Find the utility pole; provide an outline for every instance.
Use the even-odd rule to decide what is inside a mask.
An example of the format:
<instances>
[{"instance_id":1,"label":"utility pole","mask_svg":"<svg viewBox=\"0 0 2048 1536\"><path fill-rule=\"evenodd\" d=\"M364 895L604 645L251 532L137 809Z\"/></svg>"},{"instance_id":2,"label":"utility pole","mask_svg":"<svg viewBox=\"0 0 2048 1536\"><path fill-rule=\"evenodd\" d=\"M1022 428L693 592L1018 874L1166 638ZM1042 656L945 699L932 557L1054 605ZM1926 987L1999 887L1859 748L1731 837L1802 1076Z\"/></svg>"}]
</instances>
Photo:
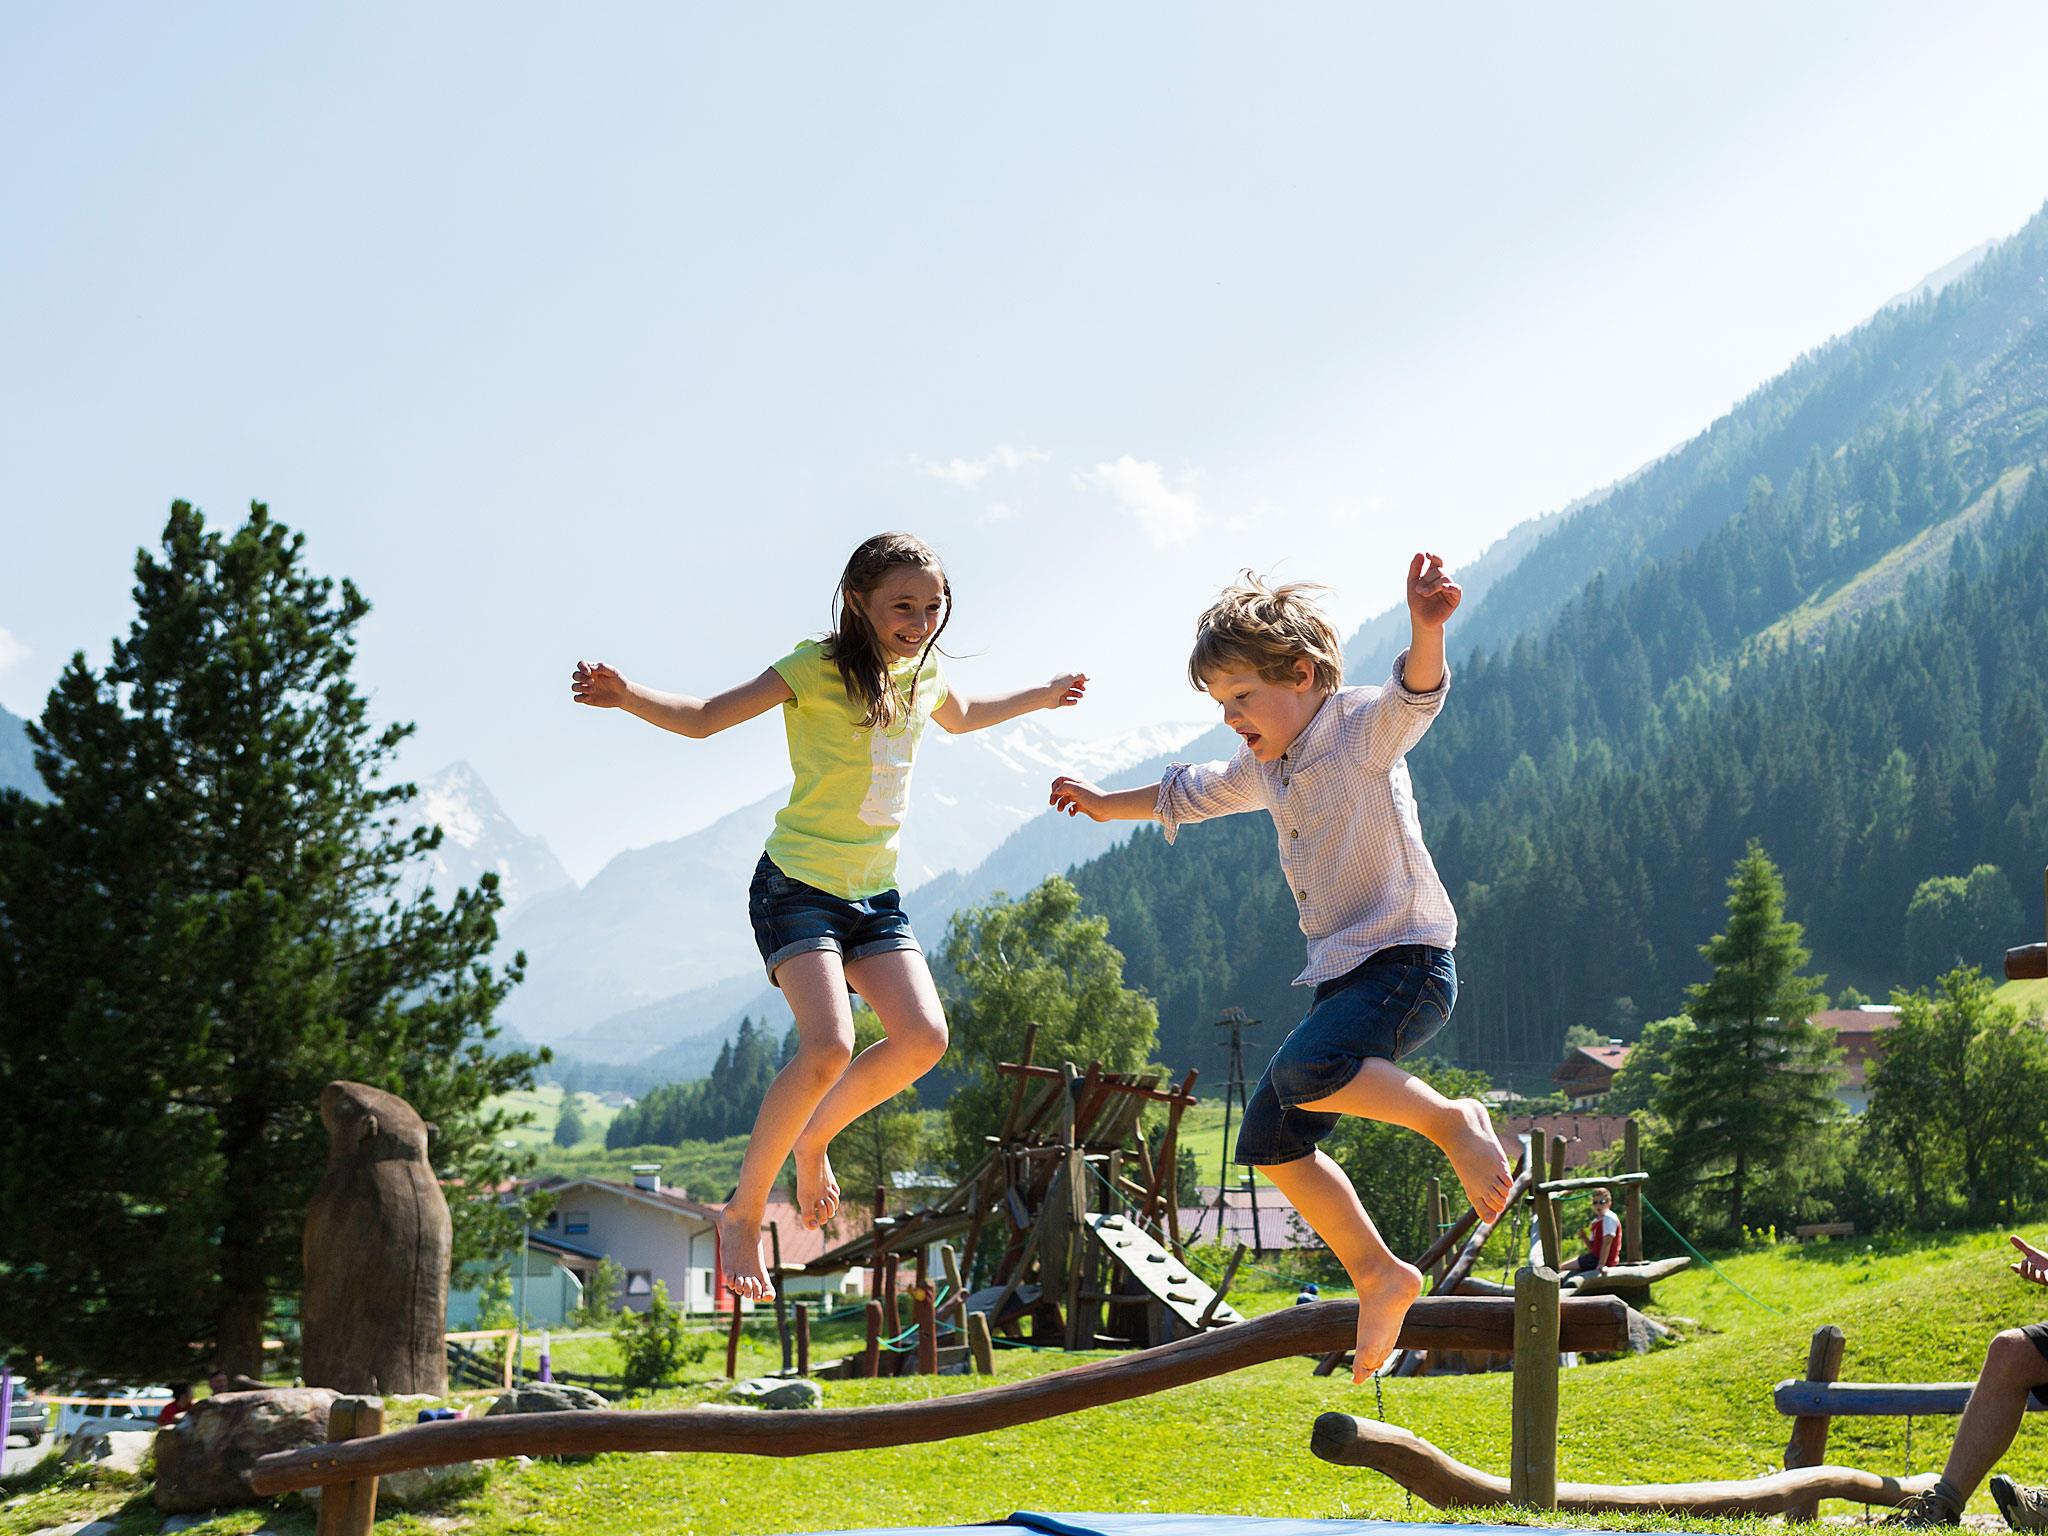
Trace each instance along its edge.
<instances>
[{"instance_id":1,"label":"utility pole","mask_svg":"<svg viewBox=\"0 0 2048 1536\"><path fill-rule=\"evenodd\" d=\"M1230 1173L1233 1166L1230 1127L1233 1101L1241 1112L1248 1103L1248 1085L1245 1079L1243 1052L1243 1036L1245 1031L1259 1026L1261 1021L1248 1017L1240 1007L1226 1007L1214 1027L1229 1030L1229 1073L1224 1085L1224 1122L1217 1208L1217 1239L1222 1242L1227 1236L1227 1198L1231 1186ZM1255 1175L1245 1174L1244 1182L1250 1193L1254 1253L1261 1249Z\"/></svg>"}]
</instances>

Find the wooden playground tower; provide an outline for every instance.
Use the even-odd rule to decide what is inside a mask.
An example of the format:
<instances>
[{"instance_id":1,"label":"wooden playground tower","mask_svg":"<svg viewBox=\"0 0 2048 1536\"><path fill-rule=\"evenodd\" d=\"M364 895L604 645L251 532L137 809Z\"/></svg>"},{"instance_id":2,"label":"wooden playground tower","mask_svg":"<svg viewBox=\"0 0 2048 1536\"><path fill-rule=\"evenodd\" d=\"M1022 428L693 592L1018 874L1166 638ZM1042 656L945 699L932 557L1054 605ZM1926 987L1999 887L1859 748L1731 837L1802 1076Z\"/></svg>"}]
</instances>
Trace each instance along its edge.
<instances>
[{"instance_id":1,"label":"wooden playground tower","mask_svg":"<svg viewBox=\"0 0 2048 1536\"><path fill-rule=\"evenodd\" d=\"M997 1067L1008 1088L1004 1117L982 1156L965 1177L930 1204L892 1213L886 1189L876 1189L873 1231L841 1243L803 1266L808 1272L831 1273L862 1265L870 1275L864 1352L813 1371L808 1362L806 1315L798 1314L799 1371L811 1375L893 1375L987 1366L988 1338L1029 1328L1032 1342L1074 1349L1146 1347L1242 1320L1224 1299L1238 1264L1235 1257L1216 1288L1190 1269L1182 1246L1175 1174L1179 1124L1194 1098L1195 1071L1163 1087L1159 1075L1035 1063L1035 1025L1027 1032L1022 1060ZM1166 1124L1156 1158L1143 1133L1142 1114L1154 1104L1165 1106ZM978 1264L989 1268L989 1283L971 1291Z\"/></svg>"}]
</instances>

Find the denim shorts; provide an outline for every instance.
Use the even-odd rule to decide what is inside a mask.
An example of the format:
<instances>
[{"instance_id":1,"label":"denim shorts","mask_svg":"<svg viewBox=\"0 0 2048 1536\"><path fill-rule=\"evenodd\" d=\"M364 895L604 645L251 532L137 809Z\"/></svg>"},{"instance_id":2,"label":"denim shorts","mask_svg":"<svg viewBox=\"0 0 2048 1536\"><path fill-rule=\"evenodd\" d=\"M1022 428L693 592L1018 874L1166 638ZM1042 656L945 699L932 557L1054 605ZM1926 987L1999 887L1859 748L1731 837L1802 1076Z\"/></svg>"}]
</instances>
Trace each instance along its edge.
<instances>
[{"instance_id":1,"label":"denim shorts","mask_svg":"<svg viewBox=\"0 0 2048 1536\"><path fill-rule=\"evenodd\" d=\"M764 853L756 869L749 893L749 914L759 951L772 983L778 966L796 954L832 950L848 961L891 951L922 952L901 905L899 892L893 888L863 899L848 900L788 876Z\"/></svg>"},{"instance_id":2,"label":"denim shorts","mask_svg":"<svg viewBox=\"0 0 2048 1536\"><path fill-rule=\"evenodd\" d=\"M1397 1061L1424 1048L1447 1023L1458 991L1452 952L1426 945L1402 945L1380 950L1347 973L1317 985L1310 1011L1278 1047L1247 1104L1234 1155L1237 1164L1270 1166L1307 1157L1338 1122L1338 1114L1300 1109L1345 1087L1370 1057Z\"/></svg>"}]
</instances>

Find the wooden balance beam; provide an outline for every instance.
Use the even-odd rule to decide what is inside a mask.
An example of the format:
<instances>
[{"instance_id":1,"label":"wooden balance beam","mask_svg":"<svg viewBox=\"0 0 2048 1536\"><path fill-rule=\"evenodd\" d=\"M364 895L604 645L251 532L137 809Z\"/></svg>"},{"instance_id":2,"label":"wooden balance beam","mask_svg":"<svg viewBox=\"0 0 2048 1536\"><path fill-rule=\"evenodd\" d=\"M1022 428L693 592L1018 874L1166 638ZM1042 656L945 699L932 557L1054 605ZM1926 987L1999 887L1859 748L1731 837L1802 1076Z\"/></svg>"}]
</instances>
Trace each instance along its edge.
<instances>
[{"instance_id":1,"label":"wooden balance beam","mask_svg":"<svg viewBox=\"0 0 2048 1536\"><path fill-rule=\"evenodd\" d=\"M722 1407L660 1412L586 1411L504 1415L423 1424L382 1434L265 1456L255 1463L249 1481L254 1492L266 1497L298 1489L364 1480L404 1470L486 1458L658 1451L793 1456L920 1443L993 1431L1172 1389L1272 1360L1348 1347L1356 1333L1357 1303L1347 1299L1296 1306L1156 1347L1022 1381L921 1401L860 1408L770 1414ZM1512 1345L1515 1303L1491 1298L1425 1297L1410 1307L1397 1346L1410 1349L1505 1349ZM1626 1307L1616 1298L1571 1298L1558 1309L1562 1349L1618 1350L1626 1337Z\"/></svg>"},{"instance_id":2,"label":"wooden balance beam","mask_svg":"<svg viewBox=\"0 0 2048 1536\"><path fill-rule=\"evenodd\" d=\"M1933 1473L1910 1479L1891 1478L1847 1467L1815 1466L1747 1479L1676 1484L1607 1485L1569 1482L1556 1484L1555 1509L1580 1513L1649 1511L1706 1516L1786 1513L1829 1497L1871 1505L1895 1506L1934 1483ZM1509 1480L1487 1474L1454 1459L1433 1444L1398 1426L1334 1412L1318 1416L1310 1441L1314 1454L1329 1463L1377 1470L1439 1509L1499 1506L1513 1502Z\"/></svg>"}]
</instances>

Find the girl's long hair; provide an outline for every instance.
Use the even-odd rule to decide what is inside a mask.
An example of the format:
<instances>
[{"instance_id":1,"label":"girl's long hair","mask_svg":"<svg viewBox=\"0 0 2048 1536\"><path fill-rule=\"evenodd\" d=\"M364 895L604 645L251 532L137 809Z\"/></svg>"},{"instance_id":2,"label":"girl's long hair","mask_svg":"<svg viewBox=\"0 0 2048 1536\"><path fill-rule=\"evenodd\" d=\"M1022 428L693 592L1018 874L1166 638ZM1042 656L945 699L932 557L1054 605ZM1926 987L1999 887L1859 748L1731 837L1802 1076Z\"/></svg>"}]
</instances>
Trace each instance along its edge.
<instances>
[{"instance_id":1,"label":"girl's long hair","mask_svg":"<svg viewBox=\"0 0 2048 1536\"><path fill-rule=\"evenodd\" d=\"M942 618L917 659L919 673L951 618L952 602L950 583L940 558L922 541L907 533L891 532L872 536L854 550L839 581L837 622L826 643L829 656L841 676L850 699L865 706L863 727L890 730L914 705L917 682L914 672L908 697L900 696L889 674L890 661L858 600L875 589L892 569L909 564L937 574L943 593Z\"/></svg>"}]
</instances>

